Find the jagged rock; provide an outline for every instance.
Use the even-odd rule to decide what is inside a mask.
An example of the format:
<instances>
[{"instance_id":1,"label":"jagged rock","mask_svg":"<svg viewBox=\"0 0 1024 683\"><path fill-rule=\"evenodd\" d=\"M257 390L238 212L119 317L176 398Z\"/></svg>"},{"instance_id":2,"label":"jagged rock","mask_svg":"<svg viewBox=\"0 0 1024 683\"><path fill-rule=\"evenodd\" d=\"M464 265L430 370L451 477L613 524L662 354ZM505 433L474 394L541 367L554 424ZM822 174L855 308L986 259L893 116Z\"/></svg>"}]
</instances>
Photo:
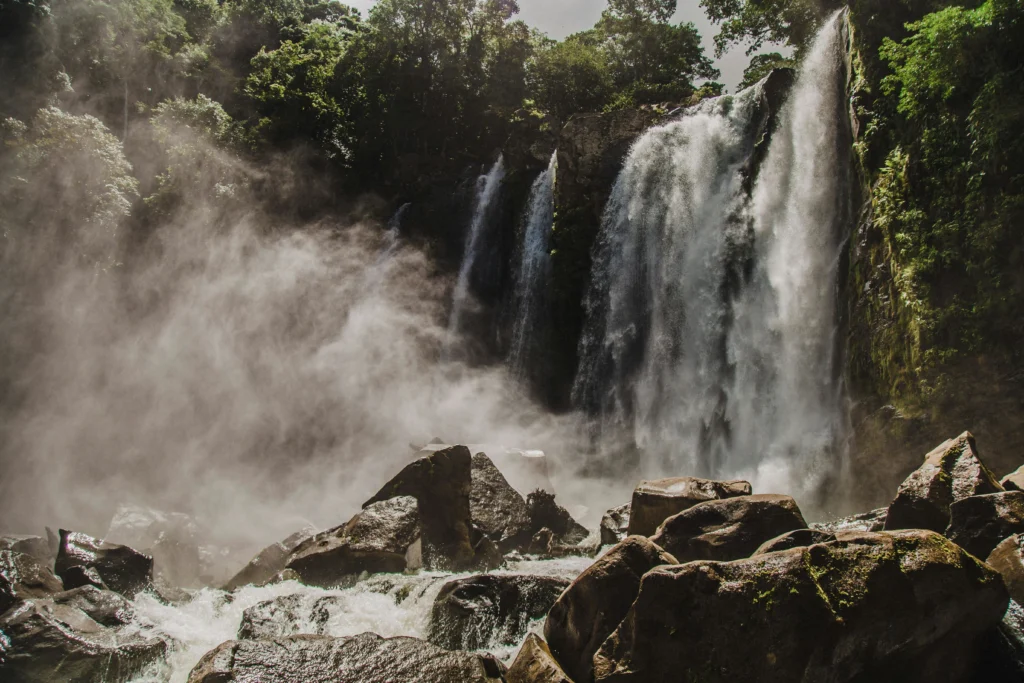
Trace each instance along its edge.
<instances>
[{"instance_id":1,"label":"jagged rock","mask_svg":"<svg viewBox=\"0 0 1024 683\"><path fill-rule=\"evenodd\" d=\"M0 638L0 680L16 682L63 683L117 683L127 680L151 663L164 657L167 645L161 640L142 638L124 631L105 627L76 607L43 599L23 601L0 616L0 630L6 638Z\"/></svg>"},{"instance_id":2,"label":"jagged rock","mask_svg":"<svg viewBox=\"0 0 1024 683\"><path fill-rule=\"evenodd\" d=\"M474 526L490 539L502 553L524 548L531 538L530 517L526 502L520 494L512 487L486 454L478 453L472 457L471 490L470 500L471 516Z\"/></svg>"},{"instance_id":3,"label":"jagged rock","mask_svg":"<svg viewBox=\"0 0 1024 683\"><path fill-rule=\"evenodd\" d=\"M702 561L650 570L643 578L637 598L614 633L604 642L593 661L597 681L644 682L673 681L787 683L796 681L837 683L963 681L973 665L982 635L1000 622L1008 603L1007 591L991 569L933 531L911 530L885 533L851 533L837 541L727 563Z\"/></svg>"},{"instance_id":4,"label":"jagged rock","mask_svg":"<svg viewBox=\"0 0 1024 683\"><path fill-rule=\"evenodd\" d=\"M1013 472L1007 475L1000 480L1000 485L1007 491L1013 490L1017 491L1024 490L1024 465Z\"/></svg>"},{"instance_id":5,"label":"jagged rock","mask_svg":"<svg viewBox=\"0 0 1024 683\"><path fill-rule=\"evenodd\" d=\"M887 508L879 508L871 511L826 522L809 524L810 529L835 534L839 532L858 531L876 532L884 530Z\"/></svg>"},{"instance_id":6,"label":"jagged rock","mask_svg":"<svg viewBox=\"0 0 1024 683\"><path fill-rule=\"evenodd\" d=\"M481 571L491 571L499 568L505 564L505 558L498 545L487 536L474 527L471 528L471 536L476 538L473 548L475 558L474 565L475 569Z\"/></svg>"},{"instance_id":7,"label":"jagged rock","mask_svg":"<svg viewBox=\"0 0 1024 683\"><path fill-rule=\"evenodd\" d=\"M471 534L471 509L470 505L472 458L466 446L455 446L418 459L407 466L381 489L378 493L364 504L364 508L375 503L400 496L413 496L418 502L423 535L423 564L430 569L457 570L473 566L474 556Z\"/></svg>"},{"instance_id":8,"label":"jagged rock","mask_svg":"<svg viewBox=\"0 0 1024 683\"><path fill-rule=\"evenodd\" d=\"M552 556L554 538L554 534L549 528L542 528L533 536L529 545L528 552L533 555Z\"/></svg>"},{"instance_id":9,"label":"jagged rock","mask_svg":"<svg viewBox=\"0 0 1024 683\"><path fill-rule=\"evenodd\" d=\"M1000 542L988 556L986 562L1000 574L1013 600L1020 604L1024 604L1024 534L1018 534L1009 537Z\"/></svg>"},{"instance_id":10,"label":"jagged rock","mask_svg":"<svg viewBox=\"0 0 1024 683\"><path fill-rule=\"evenodd\" d=\"M908 529L928 529L942 533L949 524L950 504L968 497L999 492L1002 488L978 456L973 436L967 432L954 439L948 440L927 455L923 464L902 483L895 498L888 508L885 530Z\"/></svg>"},{"instance_id":11,"label":"jagged rock","mask_svg":"<svg viewBox=\"0 0 1024 683\"><path fill-rule=\"evenodd\" d=\"M368 683L500 683L506 669L500 662L490 657L471 653L446 651L422 640L405 637L385 639L370 632L349 638L336 638L314 635L300 635L270 640L243 640L226 642L204 656L189 675L188 683L335 683L347 681Z\"/></svg>"},{"instance_id":12,"label":"jagged rock","mask_svg":"<svg viewBox=\"0 0 1024 683\"><path fill-rule=\"evenodd\" d=\"M624 539L628 534L628 529L630 517L630 504L627 504L608 510L603 517L600 526L600 539L602 545L613 545Z\"/></svg>"},{"instance_id":13,"label":"jagged rock","mask_svg":"<svg viewBox=\"0 0 1024 683\"><path fill-rule=\"evenodd\" d=\"M48 567L52 567L56 556L56 549L51 550L49 541L39 536L27 535L8 535L0 537L0 551L7 550L28 555L34 558L42 565Z\"/></svg>"},{"instance_id":14,"label":"jagged rock","mask_svg":"<svg viewBox=\"0 0 1024 683\"><path fill-rule=\"evenodd\" d=\"M537 490L527 496L527 504L531 525L530 529L533 534L545 528L550 529L554 534L553 542L558 545L573 546L583 542L589 535L589 531L573 519L567 510L555 502L555 495L542 490Z\"/></svg>"},{"instance_id":15,"label":"jagged rock","mask_svg":"<svg viewBox=\"0 0 1024 683\"><path fill-rule=\"evenodd\" d=\"M565 673L552 654L545 641L535 634L529 633L506 676L507 683L573 683Z\"/></svg>"},{"instance_id":16,"label":"jagged rock","mask_svg":"<svg viewBox=\"0 0 1024 683\"><path fill-rule=\"evenodd\" d=\"M486 574L452 581L444 585L434 602L431 613L430 642L448 649L478 650L493 642L508 645L518 644L526 632L530 622L544 617L570 582L566 580L547 576L511 575L494 575Z\"/></svg>"},{"instance_id":17,"label":"jagged rock","mask_svg":"<svg viewBox=\"0 0 1024 683\"><path fill-rule=\"evenodd\" d=\"M1001 541L1014 534L1024 532L1024 491L1009 491L966 498L953 503L950 507L950 523L945 535L970 553L979 558L986 558Z\"/></svg>"},{"instance_id":18,"label":"jagged rock","mask_svg":"<svg viewBox=\"0 0 1024 683\"><path fill-rule=\"evenodd\" d=\"M666 519L703 502L750 495L752 491L750 483L743 481L728 481L722 482L689 477L642 481L633 492L629 518L628 535L651 536Z\"/></svg>"},{"instance_id":19,"label":"jagged rock","mask_svg":"<svg viewBox=\"0 0 1024 683\"><path fill-rule=\"evenodd\" d=\"M71 532L60 529L60 544L55 566L56 574L65 580L65 588L70 589L84 584L79 581L78 573L84 570L87 575L92 569L105 586L130 598L152 582L153 559L129 547L105 542L77 532ZM66 575L75 578L70 586ZM82 570L70 571L80 566Z\"/></svg>"},{"instance_id":20,"label":"jagged rock","mask_svg":"<svg viewBox=\"0 0 1024 683\"><path fill-rule=\"evenodd\" d=\"M244 585L259 585L270 581L285 569L285 564L288 558L298 545L315 535L315 530L308 528L293 534L287 538L264 549L222 587L226 591L232 591Z\"/></svg>"},{"instance_id":21,"label":"jagged rock","mask_svg":"<svg viewBox=\"0 0 1024 683\"><path fill-rule=\"evenodd\" d=\"M327 625L331 616L342 609L342 599L337 596L311 596L307 594L292 594L259 603L245 610L241 622L236 639L246 640L273 639L301 634L327 635Z\"/></svg>"},{"instance_id":22,"label":"jagged rock","mask_svg":"<svg viewBox=\"0 0 1024 683\"><path fill-rule=\"evenodd\" d=\"M62 582L47 567L42 565L36 558L28 554L9 550L0 550L0 615L19 600L34 598L45 598L64 590Z\"/></svg>"},{"instance_id":23,"label":"jagged rock","mask_svg":"<svg viewBox=\"0 0 1024 683\"><path fill-rule=\"evenodd\" d=\"M544 628L544 636L552 652L564 670L576 683L586 683L592 680L592 657L602 643L614 630L625 615L636 596L643 576L654 567L665 564L677 564L676 559L645 537L631 536L616 545L586 570L562 593L549 612Z\"/></svg>"},{"instance_id":24,"label":"jagged rock","mask_svg":"<svg viewBox=\"0 0 1024 683\"><path fill-rule=\"evenodd\" d=\"M120 505L114 515L104 538L106 542L128 546L153 557L155 576L161 576L172 585L183 587L200 587L202 583L203 568L200 554L199 527L193 518L183 513L169 513L133 505Z\"/></svg>"},{"instance_id":25,"label":"jagged rock","mask_svg":"<svg viewBox=\"0 0 1024 683\"><path fill-rule=\"evenodd\" d=\"M837 537L833 533L811 529L799 529L781 535L764 543L754 552L753 556L786 550L798 547L805 547L821 543L835 541Z\"/></svg>"},{"instance_id":26,"label":"jagged rock","mask_svg":"<svg viewBox=\"0 0 1024 683\"><path fill-rule=\"evenodd\" d=\"M421 532L419 508L416 499L410 496L401 496L370 504L343 526L320 533L297 546L287 561L286 568L295 572L305 584L324 586L338 586L351 581L363 572L376 573L400 572L419 567Z\"/></svg>"},{"instance_id":27,"label":"jagged rock","mask_svg":"<svg viewBox=\"0 0 1024 683\"><path fill-rule=\"evenodd\" d=\"M89 585L58 593L52 596L53 603L73 607L80 610L99 624L112 627L122 626L128 624L134 616L134 611L130 602L120 594L107 590L102 590L93 586Z\"/></svg>"},{"instance_id":28,"label":"jagged rock","mask_svg":"<svg viewBox=\"0 0 1024 683\"><path fill-rule=\"evenodd\" d=\"M73 566L64 570L61 576L64 587L69 590L82 587L90 586L105 591L110 589L104 582L95 568L82 566Z\"/></svg>"},{"instance_id":29,"label":"jagged rock","mask_svg":"<svg viewBox=\"0 0 1024 683\"><path fill-rule=\"evenodd\" d=\"M752 495L701 503L666 520L650 539L683 563L695 560L729 561L749 557L764 543L785 533L806 528L806 523L795 501L790 496L772 495Z\"/></svg>"}]
</instances>

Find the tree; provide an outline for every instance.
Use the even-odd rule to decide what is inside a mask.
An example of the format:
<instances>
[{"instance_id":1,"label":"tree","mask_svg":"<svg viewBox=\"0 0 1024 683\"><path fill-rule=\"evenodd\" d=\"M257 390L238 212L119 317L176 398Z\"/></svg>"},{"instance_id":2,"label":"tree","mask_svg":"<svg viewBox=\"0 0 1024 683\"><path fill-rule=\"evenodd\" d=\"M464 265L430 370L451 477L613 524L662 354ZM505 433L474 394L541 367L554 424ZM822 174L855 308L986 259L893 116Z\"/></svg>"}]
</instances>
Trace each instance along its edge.
<instances>
[{"instance_id":1,"label":"tree","mask_svg":"<svg viewBox=\"0 0 1024 683\"><path fill-rule=\"evenodd\" d=\"M721 30L715 38L717 56L724 54L731 46L746 43L748 56L754 54L767 43L784 44L800 49L808 45L824 19L844 5L843 0L701 0L701 6L713 23L721 25Z\"/></svg>"},{"instance_id":2,"label":"tree","mask_svg":"<svg viewBox=\"0 0 1024 683\"><path fill-rule=\"evenodd\" d=\"M561 42L550 41L537 51L530 65L530 88L537 105L560 121L566 121L573 113L600 111L611 102L614 91L611 70L606 53L592 41L573 36Z\"/></svg>"},{"instance_id":3,"label":"tree","mask_svg":"<svg viewBox=\"0 0 1024 683\"><path fill-rule=\"evenodd\" d=\"M783 57L780 53L775 52L766 54L755 55L751 60L743 75L743 79L737 88L741 90L747 88L759 82L775 69L786 68L793 68L797 65L795 59Z\"/></svg>"}]
</instances>

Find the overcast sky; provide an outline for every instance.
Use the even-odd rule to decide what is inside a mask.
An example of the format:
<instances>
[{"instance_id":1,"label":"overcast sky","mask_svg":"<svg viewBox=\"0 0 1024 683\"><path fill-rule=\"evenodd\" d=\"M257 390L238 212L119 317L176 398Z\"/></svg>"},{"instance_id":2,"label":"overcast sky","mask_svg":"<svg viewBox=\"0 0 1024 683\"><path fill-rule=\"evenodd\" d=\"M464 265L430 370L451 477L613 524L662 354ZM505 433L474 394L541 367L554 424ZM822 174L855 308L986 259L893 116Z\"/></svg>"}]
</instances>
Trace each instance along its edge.
<instances>
[{"instance_id":1,"label":"overcast sky","mask_svg":"<svg viewBox=\"0 0 1024 683\"><path fill-rule=\"evenodd\" d=\"M518 0L521 11L519 17L531 26L539 29L553 38L561 39L567 35L594 26L606 4L606 0ZM678 9L675 21L692 21L701 32L707 55L714 57L713 38L718 29L708 21L699 5L699 0L678 0ZM735 49L718 61L717 66L722 72L721 80L732 91L741 80L743 72L749 61L742 48ZM376 0L341 0L345 3L359 8L365 17L369 8L374 4Z\"/></svg>"}]
</instances>

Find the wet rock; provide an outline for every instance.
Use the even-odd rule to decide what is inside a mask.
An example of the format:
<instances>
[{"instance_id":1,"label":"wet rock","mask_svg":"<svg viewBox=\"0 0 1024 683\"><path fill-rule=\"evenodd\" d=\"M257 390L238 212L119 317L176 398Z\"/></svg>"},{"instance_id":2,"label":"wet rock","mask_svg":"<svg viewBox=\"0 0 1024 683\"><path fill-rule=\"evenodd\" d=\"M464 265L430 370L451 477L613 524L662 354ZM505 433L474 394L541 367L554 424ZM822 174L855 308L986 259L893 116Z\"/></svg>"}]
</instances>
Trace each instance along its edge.
<instances>
[{"instance_id":1,"label":"wet rock","mask_svg":"<svg viewBox=\"0 0 1024 683\"><path fill-rule=\"evenodd\" d=\"M876 532L883 531L888 508L879 508L871 511L826 522L809 524L809 528L814 530L833 533L852 531L861 532Z\"/></svg>"},{"instance_id":2,"label":"wet rock","mask_svg":"<svg viewBox=\"0 0 1024 683\"><path fill-rule=\"evenodd\" d=\"M514 645L520 642L532 621L543 618L570 582L566 580L547 576L511 575L494 575L486 574L452 581L444 585L434 602L431 613L430 642L448 649L477 650L485 647L490 643Z\"/></svg>"},{"instance_id":3,"label":"wet rock","mask_svg":"<svg viewBox=\"0 0 1024 683\"><path fill-rule=\"evenodd\" d=\"M945 533L947 537L978 558L986 558L1000 542L1011 535L1024 532L1024 491L1010 491L965 498L950 505L950 524Z\"/></svg>"},{"instance_id":4,"label":"wet rock","mask_svg":"<svg viewBox=\"0 0 1024 683\"><path fill-rule=\"evenodd\" d=\"M602 545L613 545L624 539L628 534L628 529L630 517L630 504L627 504L608 510L603 517L600 526L600 539Z\"/></svg>"},{"instance_id":5,"label":"wet rock","mask_svg":"<svg viewBox=\"0 0 1024 683\"><path fill-rule=\"evenodd\" d=\"M330 617L343 609L342 600L339 596L312 596L305 594L292 594L259 603L245 610L237 635L238 640L272 639L301 634L327 635L327 628Z\"/></svg>"},{"instance_id":6,"label":"wet rock","mask_svg":"<svg viewBox=\"0 0 1024 683\"><path fill-rule=\"evenodd\" d=\"M351 582L363 572L374 573L389 573L418 568L421 535L419 507L415 498L407 495L376 502L366 507L345 525L318 534L297 546L287 561L286 568L295 572L305 584L322 586L338 586Z\"/></svg>"},{"instance_id":7,"label":"wet rock","mask_svg":"<svg viewBox=\"0 0 1024 683\"><path fill-rule=\"evenodd\" d=\"M473 566L474 556L471 534L471 509L470 505L472 458L466 446L455 446L418 459L408 465L363 506L401 496L413 496L418 502L423 534L423 564L430 569L457 570Z\"/></svg>"},{"instance_id":8,"label":"wet rock","mask_svg":"<svg viewBox=\"0 0 1024 683\"><path fill-rule=\"evenodd\" d=\"M162 577L170 584L181 587L201 587L204 570L201 558L198 525L191 516L181 513L171 513L133 505L121 505L117 510L104 537L104 541L128 546L153 557L155 576Z\"/></svg>"},{"instance_id":9,"label":"wet rock","mask_svg":"<svg viewBox=\"0 0 1024 683\"><path fill-rule=\"evenodd\" d=\"M494 658L471 653L446 651L422 640L404 637L386 639L369 632L349 638L336 638L314 635L300 635L270 640L250 640L228 641L205 655L189 675L188 683L335 683L343 681L365 683L499 683L506 669Z\"/></svg>"},{"instance_id":10,"label":"wet rock","mask_svg":"<svg viewBox=\"0 0 1024 683\"><path fill-rule=\"evenodd\" d=\"M987 558L986 562L1000 574L1013 600L1020 604L1024 604L1024 534L1018 534L1009 537L1000 542Z\"/></svg>"},{"instance_id":11,"label":"wet rock","mask_svg":"<svg viewBox=\"0 0 1024 683\"><path fill-rule=\"evenodd\" d=\"M506 676L507 683L573 683L564 672L552 654L545 641L535 634L531 633L527 637Z\"/></svg>"},{"instance_id":12,"label":"wet rock","mask_svg":"<svg viewBox=\"0 0 1024 683\"><path fill-rule=\"evenodd\" d=\"M10 550L0 550L0 615L19 600L34 598L45 598L64 590L61 580L56 577L49 568L43 565L34 556Z\"/></svg>"},{"instance_id":13,"label":"wet rock","mask_svg":"<svg viewBox=\"0 0 1024 683\"><path fill-rule=\"evenodd\" d=\"M167 645L161 640L141 638L126 631L104 627L81 610L67 604L58 604L50 600L26 600L0 616L0 630L5 636L0 642L0 680L48 683L117 683L127 680L150 664L164 657Z\"/></svg>"},{"instance_id":14,"label":"wet rock","mask_svg":"<svg viewBox=\"0 0 1024 683\"><path fill-rule=\"evenodd\" d=\"M478 453L472 457L471 490L470 500L471 516L474 526L490 539L502 553L524 548L531 538L529 513L525 500L507 481L485 453Z\"/></svg>"},{"instance_id":15,"label":"wet rock","mask_svg":"<svg viewBox=\"0 0 1024 683\"><path fill-rule=\"evenodd\" d=\"M592 680L592 657L604 641L615 629L626 614L637 595L642 577L653 568L665 564L676 564L676 559L645 537L631 536L613 547L586 570L562 593L549 612L544 628L544 636L552 652L564 670L576 683L586 683Z\"/></svg>"},{"instance_id":16,"label":"wet rock","mask_svg":"<svg viewBox=\"0 0 1024 683\"><path fill-rule=\"evenodd\" d=\"M474 564L475 569L481 571L491 571L499 568L505 564L505 558L497 543L496 543L474 527L471 528L471 536L476 538L473 547L475 559Z\"/></svg>"},{"instance_id":17,"label":"wet rock","mask_svg":"<svg viewBox=\"0 0 1024 683\"><path fill-rule=\"evenodd\" d=\"M0 537L0 551L7 550L28 555L34 558L43 566L52 567L56 556L56 549L51 550L49 541L39 536L27 535L7 535Z\"/></svg>"},{"instance_id":18,"label":"wet rock","mask_svg":"<svg viewBox=\"0 0 1024 683\"><path fill-rule=\"evenodd\" d=\"M999 483L1006 491L1015 490L1017 491L1024 490L1024 465L1013 472L1002 478Z\"/></svg>"},{"instance_id":19,"label":"wet rock","mask_svg":"<svg viewBox=\"0 0 1024 683\"><path fill-rule=\"evenodd\" d=\"M753 495L701 503L666 520L652 537L652 541L677 558L682 563L698 560L729 561L748 557L766 542L788 532L807 528L806 523L795 501L790 496L772 495Z\"/></svg>"},{"instance_id":20,"label":"wet rock","mask_svg":"<svg viewBox=\"0 0 1024 683\"><path fill-rule=\"evenodd\" d=\"M786 550L798 547L805 547L821 543L835 541L837 537L833 533L811 529L799 529L784 534L768 541L763 544L754 552L753 556Z\"/></svg>"},{"instance_id":21,"label":"wet rock","mask_svg":"<svg viewBox=\"0 0 1024 683\"><path fill-rule=\"evenodd\" d=\"M542 490L537 490L527 496L527 503L531 524L531 530L534 534L544 528L550 529L554 534L553 542L558 545L569 546L574 546L585 540L589 535L589 531L573 519L567 510L555 502L555 495Z\"/></svg>"},{"instance_id":22,"label":"wet rock","mask_svg":"<svg viewBox=\"0 0 1024 683\"><path fill-rule=\"evenodd\" d=\"M597 681L638 682L673 681L787 683L797 681L922 683L965 680L978 654L981 636L999 623L1009 602L1005 589L991 569L933 531L912 530L884 533L851 533L837 541L727 563L699 561L679 566L654 568L644 576L637 598L615 632L604 642L593 661Z\"/></svg>"},{"instance_id":23,"label":"wet rock","mask_svg":"<svg viewBox=\"0 0 1024 683\"><path fill-rule=\"evenodd\" d=\"M99 540L78 532L71 532L60 529L60 543L55 566L56 574L65 580L65 588L69 589L83 585L81 573L88 575L89 583L94 583L93 571L105 586L130 598L152 582L153 559L129 547Z\"/></svg>"},{"instance_id":24,"label":"wet rock","mask_svg":"<svg viewBox=\"0 0 1024 683\"><path fill-rule=\"evenodd\" d=\"M114 627L126 625L132 620L134 613L131 603L121 595L112 591L104 590L88 585L55 594L51 597L54 603L75 608L80 610L93 620L102 625Z\"/></svg>"},{"instance_id":25,"label":"wet rock","mask_svg":"<svg viewBox=\"0 0 1024 683\"><path fill-rule=\"evenodd\" d=\"M284 570L288 558L298 545L315 535L315 529L307 528L293 534L284 540L267 547L263 550L223 586L223 590L232 591L244 585L259 585L272 580L276 575Z\"/></svg>"},{"instance_id":26,"label":"wet rock","mask_svg":"<svg viewBox=\"0 0 1024 683\"><path fill-rule=\"evenodd\" d=\"M528 548L528 553L535 555L551 557L554 545L554 534L549 528L542 528L534 534Z\"/></svg>"},{"instance_id":27,"label":"wet rock","mask_svg":"<svg viewBox=\"0 0 1024 683\"><path fill-rule=\"evenodd\" d=\"M723 482L687 477L642 481L633 492L629 520L628 535L651 536L666 519L703 502L750 495L752 491L750 483L743 481L727 481Z\"/></svg>"},{"instance_id":28,"label":"wet rock","mask_svg":"<svg viewBox=\"0 0 1024 683\"><path fill-rule=\"evenodd\" d=\"M110 590L104 582L95 568L82 566L73 566L65 569L61 577L64 587L69 590L81 587L91 586L103 590Z\"/></svg>"},{"instance_id":29,"label":"wet rock","mask_svg":"<svg viewBox=\"0 0 1024 683\"><path fill-rule=\"evenodd\" d=\"M885 530L908 529L928 529L942 533L950 523L950 504L968 497L998 492L1003 490L993 475L979 458L973 436L966 432L955 439L948 440L927 455L923 464L902 483L895 498L888 508Z\"/></svg>"}]
</instances>

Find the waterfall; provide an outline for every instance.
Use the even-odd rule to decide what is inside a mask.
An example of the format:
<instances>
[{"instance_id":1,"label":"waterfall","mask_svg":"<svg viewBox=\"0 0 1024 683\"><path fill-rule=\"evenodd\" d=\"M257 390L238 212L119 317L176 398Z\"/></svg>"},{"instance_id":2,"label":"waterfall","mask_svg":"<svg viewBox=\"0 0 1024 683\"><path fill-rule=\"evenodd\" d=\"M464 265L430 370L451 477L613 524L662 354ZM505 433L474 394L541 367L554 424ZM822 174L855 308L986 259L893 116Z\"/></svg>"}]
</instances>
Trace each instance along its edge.
<instances>
[{"instance_id":1,"label":"waterfall","mask_svg":"<svg viewBox=\"0 0 1024 683\"><path fill-rule=\"evenodd\" d=\"M554 205L553 195L557 160L557 151L552 154L548 167L533 183L529 198L524 236L514 294L514 321L508 365L513 374L520 377L525 373L526 353L535 327L540 300L546 281L549 237L553 223Z\"/></svg>"},{"instance_id":2,"label":"waterfall","mask_svg":"<svg viewBox=\"0 0 1024 683\"><path fill-rule=\"evenodd\" d=\"M635 446L644 472L663 474L749 477L758 488L811 491L837 437L840 393L835 379L836 285L843 219L846 166L841 150L845 75L843 17L838 15L825 25L806 57L752 190L748 182L759 130L763 130L763 82L734 96L706 101L680 119L647 131L633 146L608 201L595 250L591 287L586 300L587 321L580 344L580 366L573 392L574 403L594 419L593 436L611 456Z\"/></svg>"}]
</instances>

